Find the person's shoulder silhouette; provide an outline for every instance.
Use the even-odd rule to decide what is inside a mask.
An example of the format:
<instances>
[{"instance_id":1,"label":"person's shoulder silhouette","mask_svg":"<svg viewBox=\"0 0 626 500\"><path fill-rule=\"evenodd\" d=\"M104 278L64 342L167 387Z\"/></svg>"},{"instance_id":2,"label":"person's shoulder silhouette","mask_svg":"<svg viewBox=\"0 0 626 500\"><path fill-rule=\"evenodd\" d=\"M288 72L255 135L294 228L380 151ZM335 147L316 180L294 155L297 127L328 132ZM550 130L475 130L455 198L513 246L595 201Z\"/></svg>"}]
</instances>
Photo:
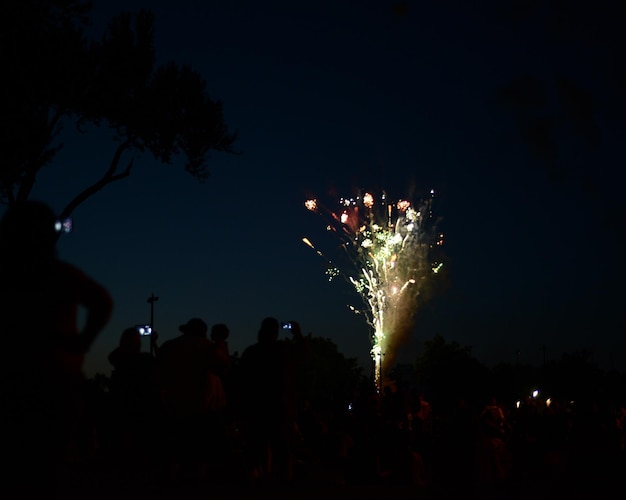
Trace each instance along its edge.
<instances>
[{"instance_id":1,"label":"person's shoulder silhouette","mask_svg":"<svg viewBox=\"0 0 626 500\"><path fill-rule=\"evenodd\" d=\"M61 223L48 205L35 201L25 201L10 206L0 221L0 328L4 333L5 342L16 347L24 346L31 355L38 353L48 358L40 361L52 361L56 369L81 371L83 355L108 321L112 311L113 301L108 291L79 268L58 258L56 248ZM86 319L81 329L78 323L78 312L81 307L86 309Z\"/></svg>"},{"instance_id":2,"label":"person's shoulder silhouette","mask_svg":"<svg viewBox=\"0 0 626 500\"><path fill-rule=\"evenodd\" d=\"M119 345L109 354L108 359L113 367L112 378L113 387L121 389L125 389L130 388L134 390L150 390L156 379L156 360L150 353L141 351L141 336L136 327L129 327L124 330L121 335Z\"/></svg>"},{"instance_id":3,"label":"person's shoulder silhouette","mask_svg":"<svg viewBox=\"0 0 626 500\"><path fill-rule=\"evenodd\" d=\"M266 317L261 323L257 337L257 342L247 347L242 354L239 365L240 373L240 385L242 394L241 417L244 424L251 470L251 478L258 477L271 478L274 474L281 480L291 480L294 460L293 449L293 429L295 428L297 408L296 365L303 359L301 353L305 351L305 343L298 322L285 323L283 330L290 332L292 338L279 340L280 323L276 318Z\"/></svg>"},{"instance_id":4,"label":"person's shoulder silhouette","mask_svg":"<svg viewBox=\"0 0 626 500\"><path fill-rule=\"evenodd\" d=\"M86 416L80 411L85 407L83 363L85 354L94 340L108 322L112 312L113 300L107 290L81 270L57 257L56 246L63 225L49 205L34 201L23 201L10 206L0 220L0 331L2 335L4 355L0 370L0 387L5 403L0 422L3 464L11 463L10 477L22 489L32 477L32 463L34 459L46 465L38 471L40 483L51 487L44 476L58 465L76 461L77 443L81 441L80 430ZM87 312L79 323L79 311Z\"/></svg>"},{"instance_id":5,"label":"person's shoulder silhouette","mask_svg":"<svg viewBox=\"0 0 626 500\"><path fill-rule=\"evenodd\" d=\"M208 326L201 318L192 318L186 323L180 326L179 330L182 334L163 343L159 350L158 356L162 380L167 394L178 404L194 403L190 406L201 408L204 403L206 388L207 376L210 366L210 356L211 342L207 337Z\"/></svg>"}]
</instances>

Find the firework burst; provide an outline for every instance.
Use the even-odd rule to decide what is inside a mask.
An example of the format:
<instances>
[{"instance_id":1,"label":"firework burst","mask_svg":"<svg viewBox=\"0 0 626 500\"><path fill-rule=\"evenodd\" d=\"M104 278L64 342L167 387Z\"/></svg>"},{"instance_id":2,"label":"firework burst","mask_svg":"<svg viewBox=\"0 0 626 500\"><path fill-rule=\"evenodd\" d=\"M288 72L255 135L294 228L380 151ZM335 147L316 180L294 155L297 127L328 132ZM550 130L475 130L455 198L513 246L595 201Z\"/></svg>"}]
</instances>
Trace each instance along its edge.
<instances>
[{"instance_id":1,"label":"firework burst","mask_svg":"<svg viewBox=\"0 0 626 500\"><path fill-rule=\"evenodd\" d=\"M377 386L382 383L384 358L386 367L392 365L397 347L410 331L417 308L425 298L433 276L441 270L442 263L436 260L434 254L443 245L443 234L436 231L431 210L435 192L431 191L430 197L416 206L408 200L389 202L384 192L378 199L369 192L354 198L340 198L338 210L327 210L316 200L306 200L305 208L328 219L327 230L332 231L339 237L351 264L340 270L329 260L327 274L330 280L337 276L343 276L352 285L362 299L364 307L359 308L349 305L351 311L364 314L373 331L371 355L375 365L375 375ZM326 258L322 252L314 246L308 238L303 238L304 242L317 252L319 256Z\"/></svg>"}]
</instances>

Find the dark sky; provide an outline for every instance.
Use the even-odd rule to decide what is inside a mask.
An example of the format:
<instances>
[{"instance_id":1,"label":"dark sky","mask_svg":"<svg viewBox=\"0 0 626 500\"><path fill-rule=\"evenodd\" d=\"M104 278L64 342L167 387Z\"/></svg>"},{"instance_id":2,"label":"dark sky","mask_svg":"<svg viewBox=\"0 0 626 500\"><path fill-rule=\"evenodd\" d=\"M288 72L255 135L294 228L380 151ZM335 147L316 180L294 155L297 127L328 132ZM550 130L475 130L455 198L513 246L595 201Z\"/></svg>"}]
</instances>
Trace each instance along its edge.
<instances>
[{"instance_id":1,"label":"dark sky","mask_svg":"<svg viewBox=\"0 0 626 500\"><path fill-rule=\"evenodd\" d=\"M299 321L304 331L333 339L347 356L356 357L370 370L368 326L345 306L359 299L345 282L328 283L321 260L300 241L304 235L316 241L325 229L302 205L311 194L331 201L331 191L348 196L356 189L385 189L398 199L416 191L436 190L435 215L442 218L450 286L446 293L419 308L413 340L402 352L406 360L413 360L421 343L436 334L468 346L482 362L514 361L517 348L523 361L539 363L545 344L548 359L575 348L592 348L596 362L624 362L624 322L613 292L605 285L612 268L610 237L597 221L595 202L574 187L553 184L525 147L512 117L493 103L496 89L522 71L551 69L545 50L529 33L498 20L488 6L472 10L463 2L409 2L399 16L392 1L287 1L127 0L95 2L96 32L100 33L107 17L122 10L149 8L156 14L156 46L159 60L189 63L205 77L211 97L223 100L227 124L239 131L238 156L215 154L211 160L212 177L202 185L182 171L182 164L157 164L147 155L137 157L131 178L110 186L81 206L74 214L74 231L60 242L59 255L76 264L108 287L115 299L115 314L88 357L86 373L110 373L106 359L125 327L150 320L149 294L160 296L155 306L155 325L162 341L178 335L178 326L196 315L210 324L224 322L231 328L230 351L240 351L254 341L260 321L266 316ZM68 128L64 149L41 177L33 195L60 210L76 192L101 174L111 157L115 144L104 133L76 137ZM593 161L614 161L616 148L605 147Z\"/></svg>"}]
</instances>

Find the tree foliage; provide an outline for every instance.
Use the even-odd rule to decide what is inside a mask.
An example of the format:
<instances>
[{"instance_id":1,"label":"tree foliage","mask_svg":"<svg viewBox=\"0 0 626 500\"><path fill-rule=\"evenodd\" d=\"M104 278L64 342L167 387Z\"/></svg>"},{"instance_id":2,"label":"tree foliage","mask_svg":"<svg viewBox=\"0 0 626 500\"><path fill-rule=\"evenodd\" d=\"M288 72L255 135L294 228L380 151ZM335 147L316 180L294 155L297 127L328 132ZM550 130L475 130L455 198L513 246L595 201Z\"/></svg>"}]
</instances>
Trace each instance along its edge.
<instances>
[{"instance_id":1,"label":"tree foliage","mask_svg":"<svg viewBox=\"0 0 626 500\"><path fill-rule=\"evenodd\" d=\"M607 396L604 392L606 386L604 382L607 375L593 361L591 351L584 349L563 353L560 359L552 361L543 366L541 372L542 385L552 397L568 400L593 400L601 399Z\"/></svg>"},{"instance_id":2,"label":"tree foliage","mask_svg":"<svg viewBox=\"0 0 626 500\"><path fill-rule=\"evenodd\" d=\"M498 102L513 114L531 154L547 168L551 178L557 182L576 181L592 194L598 194L603 175L609 173L603 165L595 164L593 177L586 165L578 165L567 158L567 154L575 150L579 153L582 144L594 149L601 145L603 136L601 122L615 126L626 117L626 60L621 49L621 18L618 4L604 0L593 2L586 0L510 0L495 3L493 9L501 23L524 34L529 45L541 53L520 66L520 73L498 90Z\"/></svg>"},{"instance_id":3,"label":"tree foliage","mask_svg":"<svg viewBox=\"0 0 626 500\"><path fill-rule=\"evenodd\" d=\"M623 226L626 209L625 199L621 191L623 168L619 160L620 146L624 139L626 112L626 58L623 51L621 10L618 3L607 0L509 0L493 4L498 15L499 26L507 26L522 36L534 56L517 63L520 72L498 90L497 99L515 121L531 156L546 173L549 182L587 200L594 225L602 228L603 248L610 261L610 271L604 274L606 301L623 302L621 284L626 270L621 257L626 247Z\"/></svg>"},{"instance_id":4,"label":"tree foliage","mask_svg":"<svg viewBox=\"0 0 626 500\"><path fill-rule=\"evenodd\" d=\"M310 403L319 409L338 409L346 406L355 392L362 384L362 370L356 358L347 358L338 350L338 346L330 339L310 336L308 340L310 347L310 354L307 360L301 368L301 380L303 393Z\"/></svg>"},{"instance_id":5,"label":"tree foliage","mask_svg":"<svg viewBox=\"0 0 626 500\"><path fill-rule=\"evenodd\" d=\"M107 185L129 176L133 160L122 161L136 153L149 152L159 161L170 164L179 156L185 157L185 171L201 181L209 177L208 162L211 151L233 152L237 133L230 132L224 120L222 101L211 99L201 75L190 67L172 62L157 66L154 45L154 15L145 9L135 13L122 13L111 20L101 40L89 40L86 34L92 4L78 0L14 0L5 7L1 21L0 60L4 75L5 91L1 97L3 118L0 128L0 145L3 155L0 171L0 197L8 205L28 198L42 168L51 164L63 145L58 140L63 124L73 124L83 134L93 127L107 127L115 132L117 144L111 161L97 182L87 187L67 204L62 215L68 215L81 203Z\"/></svg>"},{"instance_id":6,"label":"tree foliage","mask_svg":"<svg viewBox=\"0 0 626 500\"><path fill-rule=\"evenodd\" d=\"M415 365L415 370L418 389L426 394L428 399L440 407L447 407L455 404L458 399L479 403L485 400L492 390L488 369L471 356L470 347L462 346L456 342L447 342L441 335L437 334L430 340L425 342L423 351L418 355Z\"/></svg>"},{"instance_id":7,"label":"tree foliage","mask_svg":"<svg viewBox=\"0 0 626 500\"><path fill-rule=\"evenodd\" d=\"M538 389L542 397L568 402L572 400L585 404L615 401L621 404L626 400L626 373L614 370L603 370L593 360L593 353L585 349L562 353L560 358L546 362L539 366L516 363L500 362L489 368L471 356L470 349L455 342L448 342L440 335L436 335L430 340L425 342L423 350L415 360L413 376L416 389L424 393L429 401L441 411L452 410L456 401L462 399L475 408L480 408L492 395L505 404L512 405L514 401L529 398L534 390ZM396 379L406 381L408 377L406 367L402 367L402 373L395 371Z\"/></svg>"}]
</instances>

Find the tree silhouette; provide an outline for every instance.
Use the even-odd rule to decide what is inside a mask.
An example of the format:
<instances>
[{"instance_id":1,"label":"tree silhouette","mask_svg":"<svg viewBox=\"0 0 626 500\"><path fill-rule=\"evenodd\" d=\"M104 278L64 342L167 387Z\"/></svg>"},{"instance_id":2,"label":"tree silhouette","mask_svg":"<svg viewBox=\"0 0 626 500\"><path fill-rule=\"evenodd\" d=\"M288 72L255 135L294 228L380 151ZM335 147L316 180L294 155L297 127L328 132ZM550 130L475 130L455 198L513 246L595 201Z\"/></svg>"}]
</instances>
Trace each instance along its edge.
<instances>
[{"instance_id":1,"label":"tree silhouette","mask_svg":"<svg viewBox=\"0 0 626 500\"><path fill-rule=\"evenodd\" d=\"M606 383L608 379L607 373L600 369L593 359L593 353L585 349L562 353L561 359L548 362L541 370L542 384L552 397L568 400L585 401L602 399L612 396L606 393L608 387Z\"/></svg>"},{"instance_id":2,"label":"tree silhouette","mask_svg":"<svg viewBox=\"0 0 626 500\"><path fill-rule=\"evenodd\" d=\"M497 100L500 106L510 112L530 153L546 171L550 180L557 185L575 187L595 200L607 227L614 229L620 227L626 206L620 193L611 197L606 188L607 180L620 177L622 168L610 162L597 161L595 154L616 138L622 139L626 114L626 60L621 49L621 23L617 4L604 0L593 2L586 0L510 0L494 3L493 8L498 23L522 35L535 56L518 64L519 74L497 89Z\"/></svg>"},{"instance_id":3,"label":"tree silhouette","mask_svg":"<svg viewBox=\"0 0 626 500\"><path fill-rule=\"evenodd\" d=\"M534 58L518 75L498 90L499 103L513 112L521 131L532 154L546 165L553 168L564 155L565 149L573 146L572 137L595 147L600 144L601 135L598 120L623 116L626 95L623 90L624 74L623 58L615 42L619 32L614 15L616 6L603 0L599 2L552 0L511 0L497 5L498 18L512 28L522 29L531 44L541 51L541 57ZM574 166L568 162L560 171L559 178L581 174L573 170Z\"/></svg>"},{"instance_id":4,"label":"tree silhouette","mask_svg":"<svg viewBox=\"0 0 626 500\"><path fill-rule=\"evenodd\" d=\"M469 347L460 345L456 342L447 342L440 334L436 334L432 339L424 342L424 349L417 357L415 363L415 371L418 389L425 392L430 401L439 407L448 409L456 403L457 399L461 398L476 404L482 402L493 390L488 369L471 356Z\"/></svg>"},{"instance_id":5,"label":"tree silhouette","mask_svg":"<svg viewBox=\"0 0 626 500\"><path fill-rule=\"evenodd\" d=\"M328 338L309 336L310 353L305 363L300 367L300 371L302 392L312 405L319 408L336 410L347 406L356 391L360 386L363 378L362 369L355 358L346 358L339 350L337 344Z\"/></svg>"},{"instance_id":6,"label":"tree silhouette","mask_svg":"<svg viewBox=\"0 0 626 500\"><path fill-rule=\"evenodd\" d=\"M626 242L623 223L626 212L626 204L621 188L624 169L619 160L625 130L626 106L626 60L621 45L622 30L618 4L604 0L511 0L494 4L500 26L506 26L524 39L533 55L516 65L520 72L497 91L497 100L515 122L534 164L543 169L549 182L556 188L588 205L589 229L601 229L601 261L604 267L600 306L606 310L618 311L624 299L622 284L626 271L623 258ZM602 321L610 328L622 321L620 315L604 314Z\"/></svg>"},{"instance_id":7,"label":"tree silhouette","mask_svg":"<svg viewBox=\"0 0 626 500\"><path fill-rule=\"evenodd\" d=\"M89 40L85 34L91 10L90 3L76 0L13 1L4 7L0 28L0 64L3 70L5 89L1 98L3 119L0 125L0 147L4 155L0 168L0 200L9 205L28 198L42 168L50 164L63 146L58 140L63 124L72 123L83 134L93 127L107 127L114 131L117 144L112 159L98 180L76 195L62 211L61 216L68 216L83 202L109 184L127 177L131 173L133 153L149 152L159 161L170 164L179 156L185 157L185 170L201 182L209 176L207 163L211 150L234 153L235 133L230 132L224 120L222 102L210 98L202 76L192 68L172 62L156 67L153 30L154 16L150 11L142 10L136 13L123 13L113 18L101 40Z\"/></svg>"}]
</instances>

